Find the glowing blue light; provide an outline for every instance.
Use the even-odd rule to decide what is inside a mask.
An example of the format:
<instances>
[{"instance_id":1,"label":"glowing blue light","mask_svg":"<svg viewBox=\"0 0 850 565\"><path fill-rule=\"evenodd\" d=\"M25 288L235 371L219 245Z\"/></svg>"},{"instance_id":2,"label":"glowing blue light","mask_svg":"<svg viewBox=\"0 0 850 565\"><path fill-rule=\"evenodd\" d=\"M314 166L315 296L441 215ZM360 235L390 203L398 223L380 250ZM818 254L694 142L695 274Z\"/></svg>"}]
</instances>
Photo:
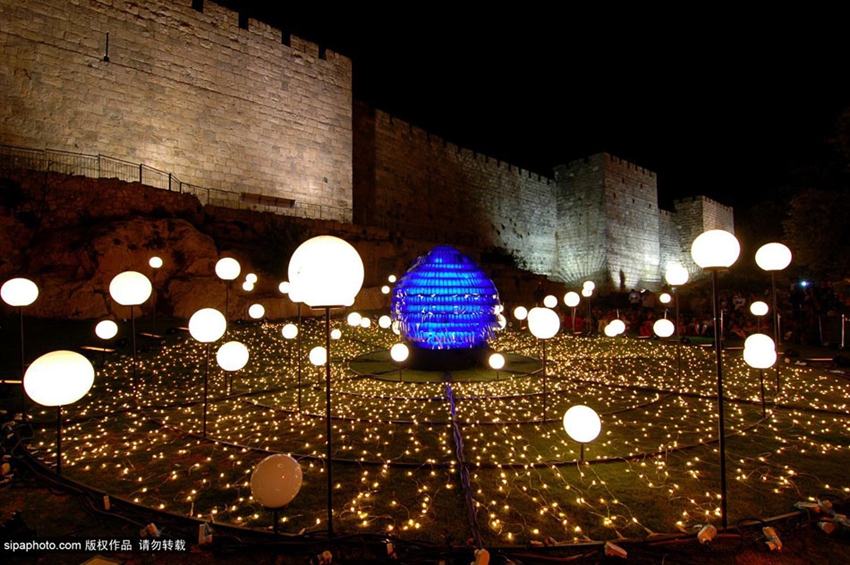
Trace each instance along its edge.
<instances>
[{"instance_id":1,"label":"glowing blue light","mask_svg":"<svg viewBox=\"0 0 850 565\"><path fill-rule=\"evenodd\" d=\"M484 347L499 326L496 308L500 304L498 293L493 283L470 258L449 246L439 246L420 258L398 281L393 290L391 313L393 320L399 321L401 335L412 344L425 349L456 349Z\"/></svg>"}]
</instances>

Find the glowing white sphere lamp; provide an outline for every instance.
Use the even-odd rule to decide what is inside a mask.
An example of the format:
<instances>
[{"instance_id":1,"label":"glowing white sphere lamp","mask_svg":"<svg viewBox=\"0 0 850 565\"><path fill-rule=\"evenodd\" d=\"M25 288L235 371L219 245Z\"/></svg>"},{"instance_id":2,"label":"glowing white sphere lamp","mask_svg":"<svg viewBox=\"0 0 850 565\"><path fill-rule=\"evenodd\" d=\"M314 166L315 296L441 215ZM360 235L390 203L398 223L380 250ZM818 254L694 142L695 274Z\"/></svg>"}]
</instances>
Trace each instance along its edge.
<instances>
[{"instance_id":1,"label":"glowing white sphere lamp","mask_svg":"<svg viewBox=\"0 0 850 565\"><path fill-rule=\"evenodd\" d=\"M503 369L505 365L506 361L505 357L500 353L492 353L488 358L488 363L491 368L495 371L496 380L500 379L499 378L499 370Z\"/></svg>"},{"instance_id":2,"label":"glowing white sphere lamp","mask_svg":"<svg viewBox=\"0 0 850 565\"><path fill-rule=\"evenodd\" d=\"M256 284L258 281L258 276L254 273L248 273L245 278L246 282L251 282L249 283Z\"/></svg>"},{"instance_id":3,"label":"glowing white sphere lamp","mask_svg":"<svg viewBox=\"0 0 850 565\"><path fill-rule=\"evenodd\" d=\"M224 370L230 372L241 370L247 363L249 359L249 350L243 343L236 341L231 341L225 343L219 347L216 356L218 365Z\"/></svg>"},{"instance_id":4,"label":"glowing white sphere lamp","mask_svg":"<svg viewBox=\"0 0 850 565\"><path fill-rule=\"evenodd\" d=\"M534 307L528 313L527 317L529 329L533 335L539 339L549 339L555 336L560 328L560 320L556 312L548 308Z\"/></svg>"},{"instance_id":5,"label":"glowing white sphere lamp","mask_svg":"<svg viewBox=\"0 0 850 565\"><path fill-rule=\"evenodd\" d=\"M236 279L239 275L241 271L241 266L236 259L229 257L225 257L218 261L215 266L215 274L221 279L225 281L231 281Z\"/></svg>"},{"instance_id":6,"label":"glowing white sphere lamp","mask_svg":"<svg viewBox=\"0 0 850 565\"><path fill-rule=\"evenodd\" d=\"M503 369L506 361L504 356L500 353L494 353L489 356L488 361L489 366L493 369L497 371Z\"/></svg>"},{"instance_id":7,"label":"glowing white sphere lamp","mask_svg":"<svg viewBox=\"0 0 850 565\"><path fill-rule=\"evenodd\" d=\"M672 297L668 292L667 294L666 292L659 295L659 301L663 304L668 304L672 301Z\"/></svg>"},{"instance_id":8,"label":"glowing white sphere lamp","mask_svg":"<svg viewBox=\"0 0 850 565\"><path fill-rule=\"evenodd\" d=\"M282 281L279 285L278 287L279 291L283 294L287 294L290 292L291 284L287 281Z\"/></svg>"},{"instance_id":9,"label":"glowing white sphere lamp","mask_svg":"<svg viewBox=\"0 0 850 565\"><path fill-rule=\"evenodd\" d=\"M587 298L591 297L593 293L593 289L584 287L581 291L582 296Z\"/></svg>"},{"instance_id":10,"label":"glowing white sphere lamp","mask_svg":"<svg viewBox=\"0 0 850 565\"><path fill-rule=\"evenodd\" d=\"M583 289L587 289L592 292L595 288L595 284L593 281L589 280L583 283Z\"/></svg>"},{"instance_id":11,"label":"glowing white sphere lamp","mask_svg":"<svg viewBox=\"0 0 850 565\"><path fill-rule=\"evenodd\" d=\"M409 349L407 345L403 343L396 343L391 347L390 352L391 357L395 362L400 363L405 361L409 356Z\"/></svg>"},{"instance_id":12,"label":"glowing white sphere lamp","mask_svg":"<svg viewBox=\"0 0 850 565\"><path fill-rule=\"evenodd\" d=\"M368 317L362 317L360 323L360 327L364 328L365 329L371 327L371 319Z\"/></svg>"},{"instance_id":13,"label":"glowing white sphere lamp","mask_svg":"<svg viewBox=\"0 0 850 565\"><path fill-rule=\"evenodd\" d=\"M363 284L364 270L362 261L355 248L342 239L328 235L312 237L300 245L293 254L288 265L288 277L293 290L304 303L312 308L325 308L325 347L317 347L310 351L309 357L314 366L325 364L326 453L327 519L329 537L333 539L333 507L332 450L331 365L329 361L330 338L330 308L353 305L356 296ZM300 380L299 376L299 409L300 405Z\"/></svg>"},{"instance_id":14,"label":"glowing white sphere lamp","mask_svg":"<svg viewBox=\"0 0 850 565\"><path fill-rule=\"evenodd\" d=\"M774 318L774 339L777 344L779 342L781 319L778 309L775 275L776 271L782 271L790 265L792 258L791 250L783 244L774 242L766 244L759 248L756 253L755 258L757 265L763 270L771 273L772 293L772 302ZM776 391L778 395L780 391L780 369L778 363L776 366Z\"/></svg>"},{"instance_id":15,"label":"glowing white sphere lamp","mask_svg":"<svg viewBox=\"0 0 850 565\"><path fill-rule=\"evenodd\" d=\"M546 340L555 336L560 328L560 319L555 311L547 308L535 307L528 312L528 326L531 333L542 342L542 359L543 381L543 420L546 421L547 397L547 374L546 351Z\"/></svg>"},{"instance_id":16,"label":"glowing white sphere lamp","mask_svg":"<svg viewBox=\"0 0 850 565\"><path fill-rule=\"evenodd\" d=\"M123 306L130 306L131 312L132 345L133 351L133 366L132 386L135 390L136 384L136 370L137 364L135 318L135 306L141 305L150 297L152 290L152 284L146 276L136 271L125 271L115 276L110 283L109 288L110 295L114 301Z\"/></svg>"},{"instance_id":17,"label":"glowing white sphere lamp","mask_svg":"<svg viewBox=\"0 0 850 565\"><path fill-rule=\"evenodd\" d=\"M253 291L255 286L254 283L248 281L244 281L241 286L242 286L243 291L247 292L251 292Z\"/></svg>"},{"instance_id":18,"label":"glowing white sphere lamp","mask_svg":"<svg viewBox=\"0 0 850 565\"><path fill-rule=\"evenodd\" d=\"M336 328L335 328L331 330L331 332L330 336L332 340L338 340L342 337L342 333L340 329Z\"/></svg>"},{"instance_id":19,"label":"glowing white sphere lamp","mask_svg":"<svg viewBox=\"0 0 850 565\"><path fill-rule=\"evenodd\" d=\"M391 287L387 285L383 285L381 288L381 290L382 294L387 295L390 293L391 289Z\"/></svg>"},{"instance_id":20,"label":"glowing white sphere lamp","mask_svg":"<svg viewBox=\"0 0 850 565\"><path fill-rule=\"evenodd\" d=\"M225 319L229 319L229 294L231 282L237 278L241 271L241 267L239 263L236 259L230 257L226 257L219 260L215 266L215 272L218 277L225 282L226 290Z\"/></svg>"},{"instance_id":21,"label":"glowing white sphere lamp","mask_svg":"<svg viewBox=\"0 0 850 565\"><path fill-rule=\"evenodd\" d=\"M769 307L767 303L763 301L753 301L750 306L750 312L755 316L760 317L766 315L769 311Z\"/></svg>"},{"instance_id":22,"label":"glowing white sphere lamp","mask_svg":"<svg viewBox=\"0 0 850 565\"><path fill-rule=\"evenodd\" d=\"M4 302L10 306L18 308L19 313L21 353L20 357L21 365L21 378L23 379L26 365L23 308L30 305L37 299L39 292L37 285L32 281L28 279L19 277L8 280L0 288L0 297ZM25 412L25 399L23 386L20 391L21 412Z\"/></svg>"},{"instance_id":23,"label":"glowing white sphere lamp","mask_svg":"<svg viewBox=\"0 0 850 565\"><path fill-rule=\"evenodd\" d=\"M672 321L665 318L657 319L653 326L653 330L656 335L662 338L667 338L671 336L675 331L675 327Z\"/></svg>"},{"instance_id":24,"label":"glowing white sphere lamp","mask_svg":"<svg viewBox=\"0 0 850 565\"><path fill-rule=\"evenodd\" d=\"M740 244L733 234L723 230L714 229L704 232L695 239L691 247L691 254L695 263L702 268L710 271L712 282L712 298L715 351L716 357L718 420L718 445L719 451L721 484L720 505L721 522L724 529L727 525L727 505L724 406L722 362L722 337L720 333L720 322L717 305L717 271L731 267L736 261L740 253Z\"/></svg>"},{"instance_id":25,"label":"glowing white sphere lamp","mask_svg":"<svg viewBox=\"0 0 850 565\"><path fill-rule=\"evenodd\" d=\"M695 239L691 247L691 254L695 263L703 269L723 269L731 267L738 259L740 252L740 244L734 235L724 230L715 229L704 232Z\"/></svg>"},{"instance_id":26,"label":"glowing white sphere lamp","mask_svg":"<svg viewBox=\"0 0 850 565\"><path fill-rule=\"evenodd\" d=\"M106 319L96 323L95 329L95 333L100 339L109 340L115 337L118 332L118 327L117 323L110 319Z\"/></svg>"},{"instance_id":27,"label":"glowing white sphere lamp","mask_svg":"<svg viewBox=\"0 0 850 565\"><path fill-rule=\"evenodd\" d=\"M505 316L503 314L499 313L498 315L497 313L497 321L499 328L499 330L504 330L507 326L507 320Z\"/></svg>"},{"instance_id":28,"label":"glowing white sphere lamp","mask_svg":"<svg viewBox=\"0 0 850 565\"><path fill-rule=\"evenodd\" d=\"M286 339L290 340L295 338L298 334L298 327L292 323L288 323L283 326L282 331L282 336Z\"/></svg>"},{"instance_id":29,"label":"glowing white sphere lamp","mask_svg":"<svg viewBox=\"0 0 850 565\"><path fill-rule=\"evenodd\" d=\"M397 281L397 277L393 274L392 274L388 276L388 282L393 283L394 283Z\"/></svg>"},{"instance_id":30,"label":"glowing white sphere lamp","mask_svg":"<svg viewBox=\"0 0 850 565\"><path fill-rule=\"evenodd\" d=\"M210 349L210 344L221 338L225 334L227 323L225 317L221 312L212 308L205 308L195 312L190 318L188 326L190 334L196 341L206 344L206 349L204 381L203 426L203 437L206 438L207 430L208 392L209 359Z\"/></svg>"},{"instance_id":31,"label":"glowing white sphere lamp","mask_svg":"<svg viewBox=\"0 0 850 565\"><path fill-rule=\"evenodd\" d=\"M687 283L689 279L689 273L687 269L681 265L676 263L668 264L665 274L665 279L670 286L675 287L681 286Z\"/></svg>"},{"instance_id":32,"label":"glowing white sphere lamp","mask_svg":"<svg viewBox=\"0 0 850 565\"><path fill-rule=\"evenodd\" d=\"M10 306L19 308L31 305L37 298L39 294L39 290L36 284L32 281L28 279L19 277L8 280L0 288L0 296L4 302Z\"/></svg>"},{"instance_id":33,"label":"glowing white sphere lamp","mask_svg":"<svg viewBox=\"0 0 850 565\"><path fill-rule=\"evenodd\" d=\"M361 325L362 315L357 312L352 312L348 314L346 319L348 324L353 327L357 327Z\"/></svg>"},{"instance_id":34,"label":"glowing white sphere lamp","mask_svg":"<svg viewBox=\"0 0 850 565\"><path fill-rule=\"evenodd\" d=\"M768 243L759 248L756 253L755 258L756 263L762 270L769 271L779 271L783 270L789 266L792 259L792 254L790 249L782 243Z\"/></svg>"},{"instance_id":35,"label":"glowing white sphere lamp","mask_svg":"<svg viewBox=\"0 0 850 565\"><path fill-rule=\"evenodd\" d=\"M669 263L665 273L665 278L667 282L672 288L673 293L676 297L675 306L675 327L677 350L677 381L681 384L681 340L679 336L680 320L677 288L687 283L689 279L689 271L679 263Z\"/></svg>"},{"instance_id":36,"label":"glowing white sphere lamp","mask_svg":"<svg viewBox=\"0 0 850 565\"><path fill-rule=\"evenodd\" d=\"M528 315L528 310L523 306L518 306L514 309L513 314L514 318L518 320L518 321L522 321L526 319Z\"/></svg>"},{"instance_id":37,"label":"glowing white sphere lamp","mask_svg":"<svg viewBox=\"0 0 850 565\"><path fill-rule=\"evenodd\" d=\"M316 366L322 366L326 365L327 361L327 351L325 347L319 346L315 346L309 353L309 359L312 364Z\"/></svg>"},{"instance_id":38,"label":"glowing white sphere lamp","mask_svg":"<svg viewBox=\"0 0 850 565\"><path fill-rule=\"evenodd\" d=\"M196 311L190 318L188 326L190 334L194 339L202 343L211 343L216 341L222 337L226 330L226 321L224 315L218 310L211 308L206 308Z\"/></svg>"},{"instance_id":39,"label":"glowing white sphere lamp","mask_svg":"<svg viewBox=\"0 0 850 565\"><path fill-rule=\"evenodd\" d=\"M767 369L773 366L777 360L777 354L774 348L761 348L745 347L743 353L744 362L751 367L758 369Z\"/></svg>"},{"instance_id":40,"label":"glowing white sphere lamp","mask_svg":"<svg viewBox=\"0 0 850 565\"><path fill-rule=\"evenodd\" d=\"M76 402L88 393L94 383L95 371L90 361L82 355L73 351L59 350L42 355L30 364L23 377L23 388L28 396L35 402L45 407L57 407L57 474L61 474L61 408Z\"/></svg>"},{"instance_id":41,"label":"glowing white sphere lamp","mask_svg":"<svg viewBox=\"0 0 850 565\"><path fill-rule=\"evenodd\" d=\"M584 461L584 445L595 440L601 431L601 421L597 413L592 408L582 405L576 405L567 410L563 418L563 425L565 430L569 437L580 444L581 448L581 461Z\"/></svg>"},{"instance_id":42,"label":"glowing white sphere lamp","mask_svg":"<svg viewBox=\"0 0 850 565\"><path fill-rule=\"evenodd\" d=\"M115 276L110 283L109 288L110 295L115 302L123 306L137 306L142 304L150 297L152 290L152 286L150 281L144 274L134 271L125 271Z\"/></svg>"},{"instance_id":43,"label":"glowing white sphere lamp","mask_svg":"<svg viewBox=\"0 0 850 565\"><path fill-rule=\"evenodd\" d=\"M24 388L28 396L38 404L49 407L63 406L75 403L88 393L94 382L95 373L91 362L81 354L71 351L59 350L42 355L30 364L24 376Z\"/></svg>"},{"instance_id":44,"label":"glowing white sphere lamp","mask_svg":"<svg viewBox=\"0 0 850 565\"><path fill-rule=\"evenodd\" d=\"M547 295L546 297L545 295L543 302L544 306L551 309L556 307L558 302L557 298L553 295Z\"/></svg>"},{"instance_id":45,"label":"glowing white sphere lamp","mask_svg":"<svg viewBox=\"0 0 850 565\"><path fill-rule=\"evenodd\" d=\"M580 298L579 294L573 291L568 291L564 296L564 301L565 305L571 308L571 321L572 319L571 331L575 331L576 308L580 302Z\"/></svg>"},{"instance_id":46,"label":"glowing white sphere lamp","mask_svg":"<svg viewBox=\"0 0 850 565\"><path fill-rule=\"evenodd\" d=\"M357 294L360 290L364 279L364 267L359 254L351 244L334 236L324 235L312 238L301 244L292 255L288 269L289 280L299 291L306 305L315 308L326 308L352 305Z\"/></svg>"},{"instance_id":47,"label":"glowing white sphere lamp","mask_svg":"<svg viewBox=\"0 0 850 565\"><path fill-rule=\"evenodd\" d=\"M608 337L616 337L618 334L616 328L609 323L605 326L603 330L605 335Z\"/></svg>"},{"instance_id":48,"label":"glowing white sphere lamp","mask_svg":"<svg viewBox=\"0 0 850 565\"><path fill-rule=\"evenodd\" d=\"M250 479L251 494L256 501L264 507L273 510L273 533L278 534L278 511L290 503L299 493L303 479L301 467L296 460L286 454L275 454L267 457L260 462L254 470Z\"/></svg>"},{"instance_id":49,"label":"glowing white sphere lamp","mask_svg":"<svg viewBox=\"0 0 850 565\"><path fill-rule=\"evenodd\" d=\"M750 348L754 350L775 350L775 343L773 339L764 334L755 333L747 337L744 342L744 348Z\"/></svg>"},{"instance_id":50,"label":"glowing white sphere lamp","mask_svg":"<svg viewBox=\"0 0 850 565\"><path fill-rule=\"evenodd\" d=\"M249 350L243 343L236 341L231 341L222 345L218 350L216 356L218 365L225 371L232 373L240 370L245 367L249 359ZM233 383L233 375L230 375L228 382L228 395L232 393Z\"/></svg>"},{"instance_id":51,"label":"glowing white sphere lamp","mask_svg":"<svg viewBox=\"0 0 850 565\"><path fill-rule=\"evenodd\" d=\"M163 265L162 257L154 256L149 259L148 265L153 269L153 274L152 297L153 301L152 308L152 333L156 335L156 308L157 304L156 285L156 278L159 270Z\"/></svg>"},{"instance_id":52,"label":"glowing white sphere lamp","mask_svg":"<svg viewBox=\"0 0 850 565\"><path fill-rule=\"evenodd\" d=\"M387 329L391 326L392 322L391 317L387 315L383 315L379 317L378 322L379 327L383 329Z\"/></svg>"},{"instance_id":53,"label":"glowing white sphere lamp","mask_svg":"<svg viewBox=\"0 0 850 565\"><path fill-rule=\"evenodd\" d=\"M265 309L263 305L259 304L254 304L249 307L248 312L249 316L253 319L257 320L263 318L265 314Z\"/></svg>"},{"instance_id":54,"label":"glowing white sphere lamp","mask_svg":"<svg viewBox=\"0 0 850 565\"><path fill-rule=\"evenodd\" d=\"M620 319L613 319L609 325L615 330L615 335L619 335L624 333L626 329L625 323Z\"/></svg>"},{"instance_id":55,"label":"glowing white sphere lamp","mask_svg":"<svg viewBox=\"0 0 850 565\"><path fill-rule=\"evenodd\" d=\"M395 343L390 349L390 357L395 363L399 365L399 382L402 382L402 363L408 359L410 351L408 346L403 343Z\"/></svg>"},{"instance_id":56,"label":"glowing white sphere lamp","mask_svg":"<svg viewBox=\"0 0 850 565\"><path fill-rule=\"evenodd\" d=\"M762 405L762 418L766 417L766 406L764 376L764 369L768 369L776 364L777 358L777 354L774 341L768 336L756 333L750 336L744 341L743 359L748 366L759 369L760 385L760 393Z\"/></svg>"}]
</instances>

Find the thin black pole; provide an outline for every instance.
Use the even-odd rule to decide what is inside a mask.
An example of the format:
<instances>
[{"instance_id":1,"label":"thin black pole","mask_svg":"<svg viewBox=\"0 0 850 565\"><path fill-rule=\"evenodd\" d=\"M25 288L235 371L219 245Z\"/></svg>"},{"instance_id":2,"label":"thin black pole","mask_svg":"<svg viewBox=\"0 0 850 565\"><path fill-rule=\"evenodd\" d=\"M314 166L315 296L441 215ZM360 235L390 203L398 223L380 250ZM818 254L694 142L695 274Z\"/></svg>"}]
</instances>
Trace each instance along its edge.
<instances>
[{"instance_id":1,"label":"thin black pole","mask_svg":"<svg viewBox=\"0 0 850 565\"><path fill-rule=\"evenodd\" d=\"M156 278L158 271L154 270L153 276L152 295L153 293L152 300L153 304L152 305L153 310L152 315L152 334L156 335L156 305L157 301L156 284Z\"/></svg>"},{"instance_id":2,"label":"thin black pole","mask_svg":"<svg viewBox=\"0 0 850 565\"><path fill-rule=\"evenodd\" d=\"M333 539L334 535L333 526L333 515L332 492L333 483L332 478L332 433L331 410L331 366L330 343L330 307L325 307L325 317L326 371L326 390L327 452L327 509L328 531L329 538Z\"/></svg>"},{"instance_id":3,"label":"thin black pole","mask_svg":"<svg viewBox=\"0 0 850 565\"><path fill-rule=\"evenodd\" d=\"M61 441L62 437L61 430L61 406L57 406L57 420L56 424L57 434L57 463L56 468L58 476L61 474Z\"/></svg>"},{"instance_id":4,"label":"thin black pole","mask_svg":"<svg viewBox=\"0 0 850 565\"><path fill-rule=\"evenodd\" d=\"M759 370L760 377L760 381L762 412L762 417L765 418L766 416L765 394L764 375L764 370Z\"/></svg>"},{"instance_id":5,"label":"thin black pole","mask_svg":"<svg viewBox=\"0 0 850 565\"><path fill-rule=\"evenodd\" d=\"M547 414L547 370L546 347L546 340L541 340L542 342L543 380L543 421L545 422Z\"/></svg>"},{"instance_id":6,"label":"thin black pole","mask_svg":"<svg viewBox=\"0 0 850 565\"><path fill-rule=\"evenodd\" d=\"M206 345L205 367L204 380L204 392L203 415L203 438L206 439L207 433L207 415L208 383L209 361L210 345L208 342Z\"/></svg>"},{"instance_id":7,"label":"thin black pole","mask_svg":"<svg viewBox=\"0 0 850 565\"><path fill-rule=\"evenodd\" d=\"M679 317L680 317L678 292L676 287L672 287L673 294L675 302L675 309L676 313L675 317L676 329L677 355L677 381L678 385L681 385L681 348L680 325Z\"/></svg>"},{"instance_id":8,"label":"thin black pole","mask_svg":"<svg viewBox=\"0 0 850 565\"><path fill-rule=\"evenodd\" d=\"M575 328L576 312L576 308L574 305L572 308L572 328L571 326L572 331L572 335L575 336Z\"/></svg>"},{"instance_id":9,"label":"thin black pole","mask_svg":"<svg viewBox=\"0 0 850 565\"><path fill-rule=\"evenodd\" d=\"M21 412L22 414L26 412L26 398L23 383L26 365L25 358L24 326L22 307L19 307L20 329L21 355L21 387L20 391L21 405Z\"/></svg>"},{"instance_id":10,"label":"thin black pole","mask_svg":"<svg viewBox=\"0 0 850 565\"><path fill-rule=\"evenodd\" d=\"M580 461L584 463L585 457L585 446L584 442L580 442Z\"/></svg>"},{"instance_id":11,"label":"thin black pole","mask_svg":"<svg viewBox=\"0 0 850 565\"><path fill-rule=\"evenodd\" d=\"M131 321L132 343L133 352L132 375L132 388L134 389L134 393L138 393L137 388L138 384L136 379L137 375L137 357L136 334L135 323L134 306L131 305Z\"/></svg>"},{"instance_id":12,"label":"thin black pole","mask_svg":"<svg viewBox=\"0 0 850 565\"><path fill-rule=\"evenodd\" d=\"M225 314L225 318L226 322L229 322L229 299L230 285L230 281L228 280L229 281L225 281L226 287L226 297Z\"/></svg>"},{"instance_id":13,"label":"thin black pole","mask_svg":"<svg viewBox=\"0 0 850 565\"><path fill-rule=\"evenodd\" d=\"M779 328L780 318L777 306L777 296L775 278L775 272L771 270L772 296L774 319L774 343L778 353L780 347L779 334L780 329ZM779 396L781 390L780 369L780 362L775 363L776 396Z\"/></svg>"},{"instance_id":14,"label":"thin black pole","mask_svg":"<svg viewBox=\"0 0 850 565\"><path fill-rule=\"evenodd\" d=\"M297 345L298 371L297 379L298 378L297 384L298 392L298 408L299 414L302 410L302 349L302 325L301 304L299 301L298 306L298 322Z\"/></svg>"},{"instance_id":15,"label":"thin black pole","mask_svg":"<svg viewBox=\"0 0 850 565\"><path fill-rule=\"evenodd\" d=\"M722 336L721 321L718 316L717 301L717 270L711 270L712 277L712 300L714 323L714 332L716 359L717 377L718 419L719 440L718 444L720 457L721 501L721 522L724 530L727 526L726 468L725 453L725 433L724 410L723 380L722 371Z\"/></svg>"},{"instance_id":16,"label":"thin black pole","mask_svg":"<svg viewBox=\"0 0 850 565\"><path fill-rule=\"evenodd\" d=\"M273 532L276 536L278 533L278 510L276 507L273 511Z\"/></svg>"}]
</instances>

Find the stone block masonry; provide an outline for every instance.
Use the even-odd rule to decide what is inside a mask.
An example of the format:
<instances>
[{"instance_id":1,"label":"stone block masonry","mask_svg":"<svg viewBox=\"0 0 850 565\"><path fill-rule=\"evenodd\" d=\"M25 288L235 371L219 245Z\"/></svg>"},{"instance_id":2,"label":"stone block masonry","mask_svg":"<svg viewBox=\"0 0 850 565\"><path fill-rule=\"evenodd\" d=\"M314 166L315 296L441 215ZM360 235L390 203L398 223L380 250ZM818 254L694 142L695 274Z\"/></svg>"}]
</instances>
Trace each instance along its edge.
<instances>
[{"instance_id":1,"label":"stone block masonry","mask_svg":"<svg viewBox=\"0 0 850 565\"><path fill-rule=\"evenodd\" d=\"M324 219L351 221L353 203L351 61L329 50L320 55L318 46L295 37L282 38L280 31L252 19L245 30L239 26L238 14L207 1L202 12L192 8L191 0L133 2L129 1L0 0L0 44L3 50L0 73L0 144L105 154L173 172L185 182L216 189L288 198L322 211Z\"/></svg>"},{"instance_id":2,"label":"stone block masonry","mask_svg":"<svg viewBox=\"0 0 850 565\"><path fill-rule=\"evenodd\" d=\"M551 274L555 264L555 228L557 215L554 198L554 184L552 180L448 142L379 110L372 110L361 104L355 104L355 219L359 222L388 229L398 237L425 239L453 245L464 245L484 249L499 249L515 256L533 272Z\"/></svg>"}]
</instances>

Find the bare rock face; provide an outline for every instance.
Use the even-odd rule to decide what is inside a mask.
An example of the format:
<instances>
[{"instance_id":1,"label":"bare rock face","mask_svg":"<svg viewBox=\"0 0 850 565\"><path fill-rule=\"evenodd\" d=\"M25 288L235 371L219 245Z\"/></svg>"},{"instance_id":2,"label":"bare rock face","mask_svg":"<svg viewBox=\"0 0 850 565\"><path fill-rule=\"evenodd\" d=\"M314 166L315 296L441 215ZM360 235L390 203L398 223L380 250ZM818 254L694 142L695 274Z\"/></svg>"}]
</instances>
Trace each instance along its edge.
<instances>
[{"instance_id":1,"label":"bare rock face","mask_svg":"<svg viewBox=\"0 0 850 565\"><path fill-rule=\"evenodd\" d=\"M201 300L215 279L214 266L218 258L218 252L212 238L201 233L186 220L134 218L89 228L78 227L44 232L34 239L30 252L29 270L41 290L41 297L28 310L29 316L90 319L113 314L119 317L129 317L129 308L114 303L109 296L109 284L117 274L130 270L140 272L156 283L158 309L169 310L174 306L170 290L174 285L178 302L189 297L195 302ZM163 267L158 270L151 269L148 262L153 255L163 259ZM136 314L141 316L152 307L150 301L137 309Z\"/></svg>"}]
</instances>

